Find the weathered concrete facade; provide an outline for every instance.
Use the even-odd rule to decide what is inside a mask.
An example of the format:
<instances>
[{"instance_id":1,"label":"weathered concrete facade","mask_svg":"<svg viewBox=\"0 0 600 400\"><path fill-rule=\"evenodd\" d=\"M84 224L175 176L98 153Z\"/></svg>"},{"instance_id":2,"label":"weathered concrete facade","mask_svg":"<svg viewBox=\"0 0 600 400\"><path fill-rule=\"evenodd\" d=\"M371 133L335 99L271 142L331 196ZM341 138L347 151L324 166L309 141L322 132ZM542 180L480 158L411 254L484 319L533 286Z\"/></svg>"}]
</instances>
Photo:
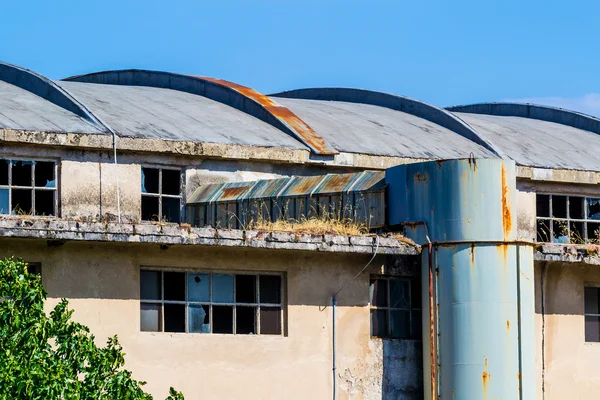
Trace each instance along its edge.
<instances>
[{"instance_id":1,"label":"weathered concrete facade","mask_svg":"<svg viewBox=\"0 0 600 400\"><path fill-rule=\"evenodd\" d=\"M265 249L230 249L219 247L177 246L162 250L158 244L134 244L69 242L61 246L48 246L45 240L1 239L0 256L23 255L28 262L42 262L42 281L49 294L50 306L61 298L68 298L78 321L90 326L98 341L103 342L109 336L117 334L125 349L127 364L136 378L148 381L147 389L158 398L165 396L170 384L182 390L188 399L281 398L291 399L326 398L331 396L332 335L331 294L355 275L369 260L369 254L355 255L301 251L274 251ZM141 266L186 270L282 272L285 278L285 331L283 336L214 335L140 332L140 286L139 275ZM394 256L378 256L370 269L356 279L338 297L338 362L340 399L421 398L420 342L371 339L369 331L369 274L385 272L399 274L415 273L415 269L394 267ZM407 259L397 259L395 265L406 265Z\"/></svg>"}]
</instances>

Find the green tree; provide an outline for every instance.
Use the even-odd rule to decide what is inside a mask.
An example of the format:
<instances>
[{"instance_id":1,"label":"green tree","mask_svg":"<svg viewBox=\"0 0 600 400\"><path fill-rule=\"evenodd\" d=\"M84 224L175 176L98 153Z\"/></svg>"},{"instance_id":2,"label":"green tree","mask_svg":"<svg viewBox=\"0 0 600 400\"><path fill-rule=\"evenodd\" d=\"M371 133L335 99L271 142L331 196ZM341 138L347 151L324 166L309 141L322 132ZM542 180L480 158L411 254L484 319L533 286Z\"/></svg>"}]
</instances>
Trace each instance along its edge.
<instances>
[{"instance_id":1,"label":"green tree","mask_svg":"<svg viewBox=\"0 0 600 400\"><path fill-rule=\"evenodd\" d=\"M48 316L43 309L47 294L43 288L39 275L28 273L26 264L13 258L0 260L0 399L38 399L91 400L106 399L149 400L153 397L141 389L145 382L133 380L130 371L124 369L124 354L116 336L108 339L106 347L97 347L89 328L71 319L73 311L68 309L67 299L62 299ZM183 395L171 388L168 400L183 400Z\"/></svg>"}]
</instances>

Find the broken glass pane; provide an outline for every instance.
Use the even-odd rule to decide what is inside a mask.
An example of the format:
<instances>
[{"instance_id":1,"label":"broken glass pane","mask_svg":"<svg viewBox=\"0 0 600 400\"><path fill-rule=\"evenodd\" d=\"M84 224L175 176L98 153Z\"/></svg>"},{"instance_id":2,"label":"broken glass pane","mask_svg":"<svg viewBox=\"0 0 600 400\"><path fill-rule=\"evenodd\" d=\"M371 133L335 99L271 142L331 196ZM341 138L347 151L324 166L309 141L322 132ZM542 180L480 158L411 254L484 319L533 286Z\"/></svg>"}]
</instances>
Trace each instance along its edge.
<instances>
[{"instance_id":1,"label":"broken glass pane","mask_svg":"<svg viewBox=\"0 0 600 400\"><path fill-rule=\"evenodd\" d=\"M410 308L410 299L409 282L405 280L393 279L389 281L390 289L390 307L399 308Z\"/></svg>"},{"instance_id":2,"label":"broken glass pane","mask_svg":"<svg viewBox=\"0 0 600 400\"><path fill-rule=\"evenodd\" d=\"M570 243L581 244L585 243L584 232L584 222L572 221L569 223L570 229Z\"/></svg>"},{"instance_id":3,"label":"broken glass pane","mask_svg":"<svg viewBox=\"0 0 600 400\"><path fill-rule=\"evenodd\" d=\"M10 160L1 160L0 158L0 185L8 185L9 164Z\"/></svg>"},{"instance_id":4,"label":"broken glass pane","mask_svg":"<svg viewBox=\"0 0 600 400\"><path fill-rule=\"evenodd\" d=\"M388 303L387 298L387 281L382 279L371 279L370 290L370 297L371 305L379 307L386 307Z\"/></svg>"},{"instance_id":5,"label":"broken glass pane","mask_svg":"<svg viewBox=\"0 0 600 400\"><path fill-rule=\"evenodd\" d=\"M13 161L12 170L12 186L23 186L32 187L32 162L26 161Z\"/></svg>"},{"instance_id":6,"label":"broken glass pane","mask_svg":"<svg viewBox=\"0 0 600 400\"><path fill-rule=\"evenodd\" d=\"M173 304L166 303L164 306L164 332L185 332L185 304Z\"/></svg>"},{"instance_id":7,"label":"broken glass pane","mask_svg":"<svg viewBox=\"0 0 600 400\"><path fill-rule=\"evenodd\" d=\"M233 303L234 300L233 295L233 275L229 274L213 274L212 279L212 301L215 303Z\"/></svg>"},{"instance_id":8,"label":"broken glass pane","mask_svg":"<svg viewBox=\"0 0 600 400\"><path fill-rule=\"evenodd\" d=\"M210 302L209 283L209 274L188 273L188 301L201 302Z\"/></svg>"},{"instance_id":9,"label":"broken glass pane","mask_svg":"<svg viewBox=\"0 0 600 400\"><path fill-rule=\"evenodd\" d=\"M209 306L201 305L189 305L189 333L210 333L210 325L209 310Z\"/></svg>"},{"instance_id":10,"label":"broken glass pane","mask_svg":"<svg viewBox=\"0 0 600 400\"><path fill-rule=\"evenodd\" d=\"M141 331L147 331L156 332L161 331L161 304L140 303L140 325Z\"/></svg>"},{"instance_id":11,"label":"broken glass pane","mask_svg":"<svg viewBox=\"0 0 600 400\"><path fill-rule=\"evenodd\" d=\"M27 215L31 214L32 204L32 189L11 189L12 199L12 213L18 215Z\"/></svg>"},{"instance_id":12,"label":"broken glass pane","mask_svg":"<svg viewBox=\"0 0 600 400\"><path fill-rule=\"evenodd\" d=\"M10 213L9 206L9 189L0 189L0 214L8 214Z\"/></svg>"},{"instance_id":13,"label":"broken glass pane","mask_svg":"<svg viewBox=\"0 0 600 400\"><path fill-rule=\"evenodd\" d=\"M141 189L142 193L152 193L159 194L159 170L154 168L142 168L142 173L141 177L142 187Z\"/></svg>"},{"instance_id":14,"label":"broken glass pane","mask_svg":"<svg viewBox=\"0 0 600 400\"><path fill-rule=\"evenodd\" d=\"M536 215L539 217L550 217L549 195L536 194Z\"/></svg>"},{"instance_id":15,"label":"broken glass pane","mask_svg":"<svg viewBox=\"0 0 600 400\"><path fill-rule=\"evenodd\" d=\"M55 188L55 180L54 176L55 164L52 162L35 162L35 186L40 187Z\"/></svg>"},{"instance_id":16,"label":"broken glass pane","mask_svg":"<svg viewBox=\"0 0 600 400\"><path fill-rule=\"evenodd\" d=\"M145 300L161 300L161 272L156 271L140 270L140 299Z\"/></svg>"},{"instance_id":17,"label":"broken glass pane","mask_svg":"<svg viewBox=\"0 0 600 400\"><path fill-rule=\"evenodd\" d=\"M261 275L259 279L260 293L260 303L281 304L281 276L273 275Z\"/></svg>"},{"instance_id":18,"label":"broken glass pane","mask_svg":"<svg viewBox=\"0 0 600 400\"><path fill-rule=\"evenodd\" d=\"M54 208L55 202L54 198L55 192L54 190L35 190L35 215L39 215L50 216L54 215Z\"/></svg>"},{"instance_id":19,"label":"broken glass pane","mask_svg":"<svg viewBox=\"0 0 600 400\"><path fill-rule=\"evenodd\" d=\"M568 229L565 221L561 221L553 220L553 243L559 243L564 244L569 243Z\"/></svg>"},{"instance_id":20,"label":"broken glass pane","mask_svg":"<svg viewBox=\"0 0 600 400\"><path fill-rule=\"evenodd\" d=\"M213 306L212 310L213 312L213 333L232 334L233 332L233 306Z\"/></svg>"},{"instance_id":21,"label":"broken glass pane","mask_svg":"<svg viewBox=\"0 0 600 400\"><path fill-rule=\"evenodd\" d=\"M260 334L266 334L281 335L281 309L273 307L260 307Z\"/></svg>"},{"instance_id":22,"label":"broken glass pane","mask_svg":"<svg viewBox=\"0 0 600 400\"><path fill-rule=\"evenodd\" d=\"M178 198L172 198L162 197L162 217L164 221L169 222L180 223L180 216L181 200Z\"/></svg>"},{"instance_id":23,"label":"broken glass pane","mask_svg":"<svg viewBox=\"0 0 600 400\"><path fill-rule=\"evenodd\" d=\"M162 169L162 194L173 195L178 195L181 193L181 189L180 178L181 174L179 170Z\"/></svg>"},{"instance_id":24,"label":"broken glass pane","mask_svg":"<svg viewBox=\"0 0 600 400\"><path fill-rule=\"evenodd\" d=\"M248 307L238 306L236 309L236 334L256 334L256 307Z\"/></svg>"},{"instance_id":25,"label":"broken glass pane","mask_svg":"<svg viewBox=\"0 0 600 400\"><path fill-rule=\"evenodd\" d=\"M236 286L236 302L241 303L256 303L256 275L248 275L240 274L235 276Z\"/></svg>"},{"instance_id":26,"label":"broken glass pane","mask_svg":"<svg viewBox=\"0 0 600 400\"><path fill-rule=\"evenodd\" d=\"M165 271L163 276L164 282L164 300L175 301L185 301L185 273L181 272L169 272Z\"/></svg>"},{"instance_id":27,"label":"broken glass pane","mask_svg":"<svg viewBox=\"0 0 600 400\"><path fill-rule=\"evenodd\" d=\"M600 198L587 198L588 212L588 219L599 220L600 220Z\"/></svg>"},{"instance_id":28,"label":"broken glass pane","mask_svg":"<svg viewBox=\"0 0 600 400\"><path fill-rule=\"evenodd\" d=\"M386 324L387 326L387 311L383 310L371 310L371 336L378 337L386 337L387 335Z\"/></svg>"},{"instance_id":29,"label":"broken glass pane","mask_svg":"<svg viewBox=\"0 0 600 400\"><path fill-rule=\"evenodd\" d=\"M574 219L584 219L584 197L569 196L569 218Z\"/></svg>"},{"instance_id":30,"label":"broken glass pane","mask_svg":"<svg viewBox=\"0 0 600 400\"><path fill-rule=\"evenodd\" d=\"M587 228L587 235L588 239L593 240L599 240L600 238L600 223L596 222L588 222L587 224L586 222Z\"/></svg>"},{"instance_id":31,"label":"broken glass pane","mask_svg":"<svg viewBox=\"0 0 600 400\"><path fill-rule=\"evenodd\" d=\"M409 311L390 311L390 320L391 338L401 338L406 339L410 338L410 316Z\"/></svg>"},{"instance_id":32,"label":"broken glass pane","mask_svg":"<svg viewBox=\"0 0 600 400\"><path fill-rule=\"evenodd\" d=\"M550 238L551 240L550 220L537 220L537 242L543 243L547 243L551 242Z\"/></svg>"},{"instance_id":33,"label":"broken glass pane","mask_svg":"<svg viewBox=\"0 0 600 400\"><path fill-rule=\"evenodd\" d=\"M141 210L142 220L149 221L159 221L159 197L142 196L141 200Z\"/></svg>"}]
</instances>

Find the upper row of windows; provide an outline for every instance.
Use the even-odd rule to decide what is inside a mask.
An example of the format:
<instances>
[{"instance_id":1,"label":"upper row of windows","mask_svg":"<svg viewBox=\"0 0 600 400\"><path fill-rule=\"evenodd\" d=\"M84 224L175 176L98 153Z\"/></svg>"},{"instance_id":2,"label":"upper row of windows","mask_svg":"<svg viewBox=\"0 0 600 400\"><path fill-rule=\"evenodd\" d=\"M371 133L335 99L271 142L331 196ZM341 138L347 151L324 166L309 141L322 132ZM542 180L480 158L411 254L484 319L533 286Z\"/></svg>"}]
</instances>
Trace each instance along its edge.
<instances>
[{"instance_id":1,"label":"upper row of windows","mask_svg":"<svg viewBox=\"0 0 600 400\"><path fill-rule=\"evenodd\" d=\"M56 179L57 175L57 165L53 161L19 160L0 159L0 214L52 216L57 215L58 205L58 200ZM181 169L153 168L142 167L141 190L142 194L141 203L142 220L173 222L177 223L181 221L181 211L183 206Z\"/></svg>"}]
</instances>

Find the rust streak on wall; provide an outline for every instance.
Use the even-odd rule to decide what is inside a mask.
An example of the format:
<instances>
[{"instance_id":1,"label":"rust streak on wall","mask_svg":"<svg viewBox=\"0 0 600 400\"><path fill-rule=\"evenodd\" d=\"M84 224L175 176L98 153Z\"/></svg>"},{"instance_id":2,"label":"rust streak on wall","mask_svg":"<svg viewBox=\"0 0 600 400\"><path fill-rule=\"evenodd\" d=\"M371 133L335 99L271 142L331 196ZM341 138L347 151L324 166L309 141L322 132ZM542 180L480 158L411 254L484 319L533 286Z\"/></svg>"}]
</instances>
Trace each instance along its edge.
<instances>
[{"instance_id":1,"label":"rust streak on wall","mask_svg":"<svg viewBox=\"0 0 600 400\"><path fill-rule=\"evenodd\" d=\"M504 239L507 240L509 236L512 226L512 214L509 201L509 187L507 186L507 182L506 171L504 166L502 166L501 181L502 179L502 215L504 235Z\"/></svg>"}]
</instances>

